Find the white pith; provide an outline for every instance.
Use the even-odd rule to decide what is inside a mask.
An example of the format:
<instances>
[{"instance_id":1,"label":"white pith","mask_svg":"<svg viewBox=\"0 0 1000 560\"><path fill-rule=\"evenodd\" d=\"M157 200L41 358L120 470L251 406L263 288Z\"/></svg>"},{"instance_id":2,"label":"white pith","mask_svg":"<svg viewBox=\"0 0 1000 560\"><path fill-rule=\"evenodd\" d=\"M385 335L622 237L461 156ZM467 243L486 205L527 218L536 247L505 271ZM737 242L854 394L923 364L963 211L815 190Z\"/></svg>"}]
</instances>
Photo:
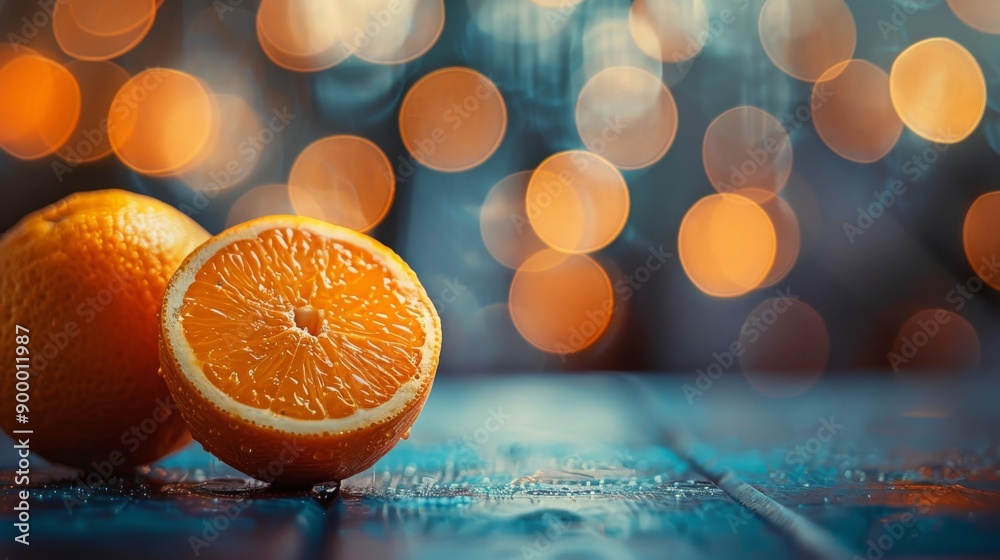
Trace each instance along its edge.
<instances>
[{"instance_id":1,"label":"white pith","mask_svg":"<svg viewBox=\"0 0 1000 560\"><path fill-rule=\"evenodd\" d=\"M306 230L322 237L341 241L366 251L388 268L393 276L404 282L416 276L400 259L378 259L386 248L373 239L353 231L316 220L297 218L294 223L283 217L269 217L256 220L214 238L196 250L177 272L168 288L162 311L167 326L165 334L166 342L172 350L178 363L181 375L203 396L226 413L258 425L297 435L310 435L354 431L396 417L408 408L407 404L419 396L422 385L431 383L435 372L433 366L440 348L439 321L431 306L422 326L426 335L420 351L422 358L416 375L402 384L388 401L371 409L357 409L351 416L318 420L303 420L280 415L270 410L252 407L234 400L208 380L202 369L202 363L196 359L184 335L179 313L185 294L203 265L222 248L235 242L254 238L264 231L286 228ZM414 280L414 288L421 294L423 301L430 302L422 286Z\"/></svg>"}]
</instances>

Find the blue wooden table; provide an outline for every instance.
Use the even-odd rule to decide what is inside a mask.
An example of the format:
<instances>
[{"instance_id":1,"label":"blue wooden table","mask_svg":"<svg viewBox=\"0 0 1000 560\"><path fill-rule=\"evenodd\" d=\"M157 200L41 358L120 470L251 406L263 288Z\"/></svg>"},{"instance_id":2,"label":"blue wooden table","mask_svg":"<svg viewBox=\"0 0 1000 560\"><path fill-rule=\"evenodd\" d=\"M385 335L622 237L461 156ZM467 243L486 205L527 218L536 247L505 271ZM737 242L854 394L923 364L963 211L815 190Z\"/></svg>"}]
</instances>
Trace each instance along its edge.
<instances>
[{"instance_id":1,"label":"blue wooden table","mask_svg":"<svg viewBox=\"0 0 1000 560\"><path fill-rule=\"evenodd\" d=\"M1000 430L999 383L988 375L936 383L827 377L802 396L785 399L764 397L739 377L719 379L697 396L683 391L695 375L590 374L532 377L512 375L470 379L440 378L411 436L371 469L343 482L338 495L272 492L247 480L193 445L133 481L93 488L64 469L35 467L30 549L13 544L16 495L9 467L0 476L0 556L11 558L414 558L418 559L511 558L763 558L1000 558ZM11 465L11 443L3 440L0 455Z\"/></svg>"}]
</instances>

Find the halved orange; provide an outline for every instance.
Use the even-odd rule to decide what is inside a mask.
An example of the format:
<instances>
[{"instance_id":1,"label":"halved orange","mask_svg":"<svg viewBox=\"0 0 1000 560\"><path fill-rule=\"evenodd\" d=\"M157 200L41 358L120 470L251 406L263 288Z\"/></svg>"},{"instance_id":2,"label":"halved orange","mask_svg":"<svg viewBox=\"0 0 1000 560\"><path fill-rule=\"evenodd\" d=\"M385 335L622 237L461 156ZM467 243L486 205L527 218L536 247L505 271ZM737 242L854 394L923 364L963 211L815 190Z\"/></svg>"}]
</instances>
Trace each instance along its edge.
<instances>
[{"instance_id":1,"label":"halved orange","mask_svg":"<svg viewBox=\"0 0 1000 560\"><path fill-rule=\"evenodd\" d=\"M392 250L364 234L317 220L294 216L267 216L238 225L217 235L188 255L166 288L160 323L162 372L195 439L223 461L249 475L278 485L299 486L346 478L369 467L408 434L430 391L440 354L441 332L439 317L415 273Z\"/></svg>"}]
</instances>

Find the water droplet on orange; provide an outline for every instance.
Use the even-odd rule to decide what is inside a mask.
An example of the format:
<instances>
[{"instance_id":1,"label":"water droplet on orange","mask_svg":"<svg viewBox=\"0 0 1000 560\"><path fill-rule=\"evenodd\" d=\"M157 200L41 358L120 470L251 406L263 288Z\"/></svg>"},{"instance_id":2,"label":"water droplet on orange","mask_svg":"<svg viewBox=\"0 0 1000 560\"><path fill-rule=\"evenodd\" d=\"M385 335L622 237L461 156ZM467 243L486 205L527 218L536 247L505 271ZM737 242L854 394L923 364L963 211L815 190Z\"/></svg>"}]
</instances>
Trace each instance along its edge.
<instances>
[{"instance_id":1,"label":"water droplet on orange","mask_svg":"<svg viewBox=\"0 0 1000 560\"><path fill-rule=\"evenodd\" d=\"M334 456L336 452L332 449L323 449L317 451L313 453L313 459L321 461L326 461L331 460Z\"/></svg>"}]
</instances>

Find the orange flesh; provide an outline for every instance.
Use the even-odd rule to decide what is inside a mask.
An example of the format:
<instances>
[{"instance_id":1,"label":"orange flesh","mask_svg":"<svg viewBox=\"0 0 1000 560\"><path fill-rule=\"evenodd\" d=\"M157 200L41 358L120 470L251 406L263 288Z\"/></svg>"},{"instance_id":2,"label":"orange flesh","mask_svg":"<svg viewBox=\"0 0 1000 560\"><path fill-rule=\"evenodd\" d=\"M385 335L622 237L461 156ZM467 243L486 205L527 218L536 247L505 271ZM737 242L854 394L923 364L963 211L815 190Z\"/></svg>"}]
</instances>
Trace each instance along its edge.
<instances>
[{"instance_id":1,"label":"orange flesh","mask_svg":"<svg viewBox=\"0 0 1000 560\"><path fill-rule=\"evenodd\" d=\"M260 232L255 238L233 242L217 251L201 268L186 293L180 311L183 333L209 381L237 402L304 421L348 417L358 409L372 408L389 401L401 384L418 374L421 347L427 337L422 325L417 292L407 279L400 280L377 258L355 246L304 230L273 229Z\"/></svg>"}]
</instances>

